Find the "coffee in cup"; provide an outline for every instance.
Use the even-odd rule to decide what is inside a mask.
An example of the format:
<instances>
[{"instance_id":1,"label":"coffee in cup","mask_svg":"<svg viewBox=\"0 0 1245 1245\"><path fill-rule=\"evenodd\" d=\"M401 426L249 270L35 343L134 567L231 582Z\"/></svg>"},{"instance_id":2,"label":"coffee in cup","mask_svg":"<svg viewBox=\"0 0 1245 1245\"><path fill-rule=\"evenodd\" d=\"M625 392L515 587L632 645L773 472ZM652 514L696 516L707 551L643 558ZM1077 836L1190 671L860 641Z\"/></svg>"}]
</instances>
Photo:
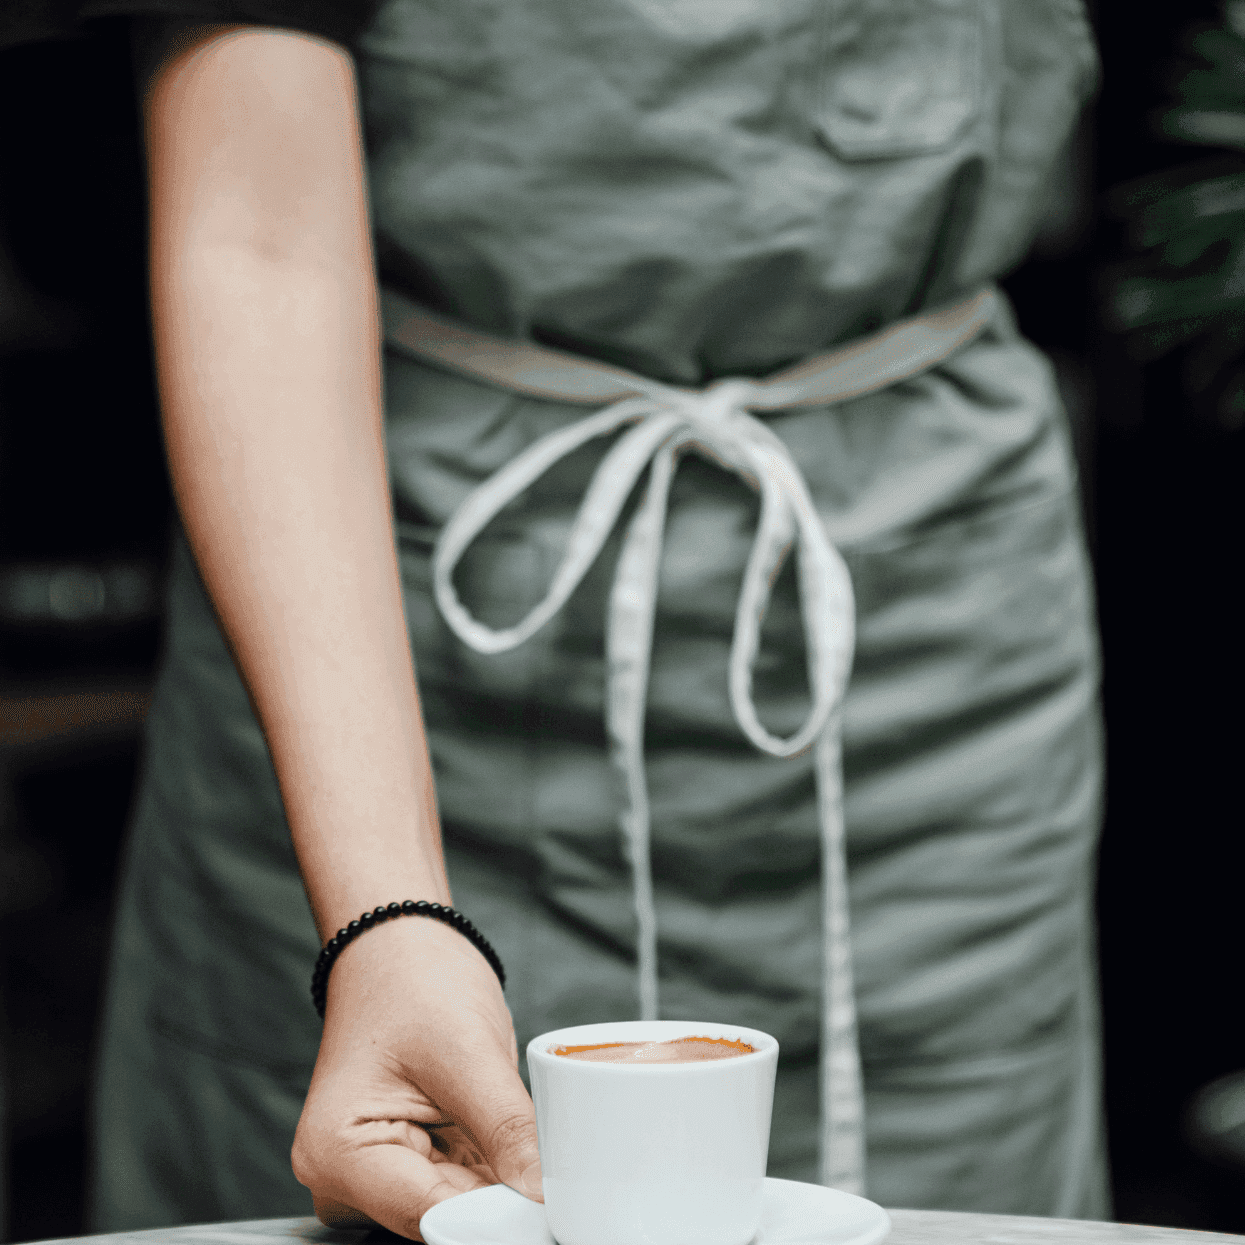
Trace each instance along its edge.
<instances>
[{"instance_id":1,"label":"coffee in cup","mask_svg":"<svg viewBox=\"0 0 1245 1245\"><path fill-rule=\"evenodd\" d=\"M778 1044L772 1036L743 1027L695 1022L655 1021L590 1025L555 1031L532 1040L527 1049L542 1165L547 1224L558 1245L745 1245L755 1237L760 1218Z\"/></svg>"},{"instance_id":2,"label":"coffee in cup","mask_svg":"<svg viewBox=\"0 0 1245 1245\"><path fill-rule=\"evenodd\" d=\"M634 1064L700 1062L740 1056L753 1053L755 1048L749 1044L736 1039L704 1036L688 1036L669 1040L644 1042L617 1042L572 1046L560 1046L553 1048L552 1053L558 1056L590 1062Z\"/></svg>"}]
</instances>

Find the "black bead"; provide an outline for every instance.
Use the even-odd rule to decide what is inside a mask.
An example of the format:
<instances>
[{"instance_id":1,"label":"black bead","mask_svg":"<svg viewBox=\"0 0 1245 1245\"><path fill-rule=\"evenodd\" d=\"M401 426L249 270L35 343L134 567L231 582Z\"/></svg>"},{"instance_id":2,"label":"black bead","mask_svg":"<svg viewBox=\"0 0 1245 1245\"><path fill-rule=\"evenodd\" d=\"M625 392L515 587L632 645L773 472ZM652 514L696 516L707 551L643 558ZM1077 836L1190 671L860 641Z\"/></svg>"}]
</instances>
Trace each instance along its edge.
<instances>
[{"instance_id":1,"label":"black bead","mask_svg":"<svg viewBox=\"0 0 1245 1245\"><path fill-rule=\"evenodd\" d=\"M360 920L353 920L348 923L346 929L348 937L352 938L362 931L363 926Z\"/></svg>"},{"instance_id":2,"label":"black bead","mask_svg":"<svg viewBox=\"0 0 1245 1245\"><path fill-rule=\"evenodd\" d=\"M430 902L428 905L428 911L439 918L443 910L442 905L436 902Z\"/></svg>"},{"instance_id":3,"label":"black bead","mask_svg":"<svg viewBox=\"0 0 1245 1245\"><path fill-rule=\"evenodd\" d=\"M362 928L370 928L374 923L376 919L372 911L368 911L361 914L359 919L359 923Z\"/></svg>"},{"instance_id":4,"label":"black bead","mask_svg":"<svg viewBox=\"0 0 1245 1245\"><path fill-rule=\"evenodd\" d=\"M415 912L420 915L428 915L431 911L431 905L426 901L416 901L414 908Z\"/></svg>"},{"instance_id":5,"label":"black bead","mask_svg":"<svg viewBox=\"0 0 1245 1245\"><path fill-rule=\"evenodd\" d=\"M346 927L344 927L338 931L336 937L339 943L343 944L349 941L352 935L350 930Z\"/></svg>"},{"instance_id":6,"label":"black bead","mask_svg":"<svg viewBox=\"0 0 1245 1245\"><path fill-rule=\"evenodd\" d=\"M388 917L397 917L402 913L403 909L400 903L394 902L387 905L385 909Z\"/></svg>"},{"instance_id":7,"label":"black bead","mask_svg":"<svg viewBox=\"0 0 1245 1245\"><path fill-rule=\"evenodd\" d=\"M330 939L326 945L325 950L335 957L337 952L343 944L343 939L342 935L345 931L341 931L336 937Z\"/></svg>"},{"instance_id":8,"label":"black bead","mask_svg":"<svg viewBox=\"0 0 1245 1245\"><path fill-rule=\"evenodd\" d=\"M417 912L418 906L416 902L408 899L400 904L401 911L405 914L413 914Z\"/></svg>"}]
</instances>

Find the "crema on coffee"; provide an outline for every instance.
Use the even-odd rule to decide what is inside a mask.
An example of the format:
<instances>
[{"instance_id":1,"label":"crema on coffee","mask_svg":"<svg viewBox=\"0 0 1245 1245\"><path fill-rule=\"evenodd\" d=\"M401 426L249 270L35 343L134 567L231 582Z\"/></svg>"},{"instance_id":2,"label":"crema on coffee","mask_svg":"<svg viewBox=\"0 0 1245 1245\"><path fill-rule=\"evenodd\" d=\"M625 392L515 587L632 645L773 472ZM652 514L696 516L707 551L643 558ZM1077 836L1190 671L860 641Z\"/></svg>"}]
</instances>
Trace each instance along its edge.
<instances>
[{"instance_id":1,"label":"crema on coffee","mask_svg":"<svg viewBox=\"0 0 1245 1245\"><path fill-rule=\"evenodd\" d=\"M616 1042L588 1045L562 1045L549 1048L551 1054L587 1062L625 1064L668 1064L719 1060L754 1053L754 1046L736 1039L689 1036L665 1041L635 1042Z\"/></svg>"}]
</instances>

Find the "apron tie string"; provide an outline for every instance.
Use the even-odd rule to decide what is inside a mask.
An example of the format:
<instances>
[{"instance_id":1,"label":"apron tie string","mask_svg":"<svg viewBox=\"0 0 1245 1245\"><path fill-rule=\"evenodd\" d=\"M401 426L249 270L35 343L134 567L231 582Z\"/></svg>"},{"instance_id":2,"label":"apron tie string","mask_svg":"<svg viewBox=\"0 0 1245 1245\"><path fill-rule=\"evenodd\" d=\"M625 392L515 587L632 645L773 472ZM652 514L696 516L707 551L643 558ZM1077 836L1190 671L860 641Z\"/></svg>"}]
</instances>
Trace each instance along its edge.
<instances>
[{"instance_id":1,"label":"apron tie string","mask_svg":"<svg viewBox=\"0 0 1245 1245\"><path fill-rule=\"evenodd\" d=\"M849 572L824 529L800 469L785 444L751 412L830 404L885 387L939 363L981 333L994 311L997 294L985 288L963 302L897 323L868 338L811 359L763 381L732 377L698 390L667 385L619 368L527 342L494 338L437 315L386 289L383 304L387 342L422 360L517 393L602 408L537 440L470 493L443 529L433 556L433 585L439 609L459 639L480 653L497 654L521 645L558 613L594 562L642 474L649 473L642 499L627 524L609 598L606 634L606 724L612 757L627 791L620 824L633 877L641 1019L658 1016L657 930L650 863L650 810L644 763L644 730L659 569L670 489L680 455L695 452L740 477L760 495L760 514L739 597L729 657L729 697L735 721L754 747L774 757L792 757L813 747L822 848L823 955L821 1069L821 1181L849 1192L864 1191L863 1096L849 938L839 711L849 676L854 641L854 606ZM496 515L561 459L589 441L624 430L592 475L545 597L518 624L497 630L483 625L462 605L452 579L465 550ZM789 737L774 736L759 720L752 694L753 670L773 583L794 545L812 705L803 724Z\"/></svg>"}]
</instances>

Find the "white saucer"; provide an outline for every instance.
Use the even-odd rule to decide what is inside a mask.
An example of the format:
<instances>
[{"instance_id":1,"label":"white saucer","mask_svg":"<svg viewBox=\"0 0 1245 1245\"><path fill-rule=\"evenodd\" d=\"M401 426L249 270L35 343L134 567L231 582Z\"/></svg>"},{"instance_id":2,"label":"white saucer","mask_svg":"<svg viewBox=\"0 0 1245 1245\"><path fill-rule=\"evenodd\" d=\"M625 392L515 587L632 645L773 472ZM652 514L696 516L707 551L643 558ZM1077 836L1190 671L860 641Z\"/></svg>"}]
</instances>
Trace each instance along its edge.
<instances>
[{"instance_id":1,"label":"white saucer","mask_svg":"<svg viewBox=\"0 0 1245 1245\"><path fill-rule=\"evenodd\" d=\"M865 1199L825 1187L767 1177L764 1186L764 1205L760 1226L754 1245L876 1245L888 1235L892 1223L883 1208ZM420 1221L420 1231L428 1245L556 1245L546 1225L543 1206L526 1199L503 1184L453 1197L430 1209Z\"/></svg>"}]
</instances>

